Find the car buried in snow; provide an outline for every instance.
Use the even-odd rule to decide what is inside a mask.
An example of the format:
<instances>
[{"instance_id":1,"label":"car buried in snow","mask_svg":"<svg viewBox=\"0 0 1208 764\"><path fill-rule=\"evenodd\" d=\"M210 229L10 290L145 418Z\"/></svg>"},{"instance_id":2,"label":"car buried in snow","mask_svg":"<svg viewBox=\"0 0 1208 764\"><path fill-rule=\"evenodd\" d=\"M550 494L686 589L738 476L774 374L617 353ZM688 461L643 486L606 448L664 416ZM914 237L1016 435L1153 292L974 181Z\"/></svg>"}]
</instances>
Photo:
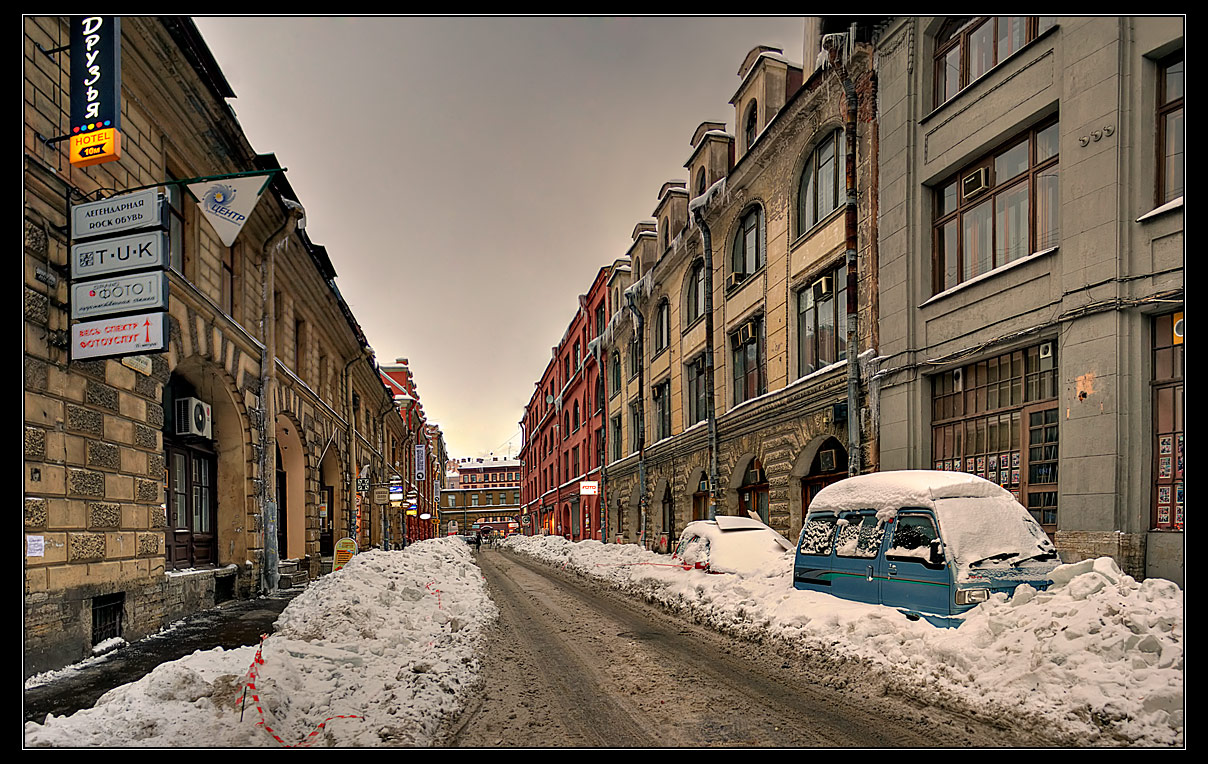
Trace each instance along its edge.
<instances>
[{"instance_id":1,"label":"car buried in snow","mask_svg":"<svg viewBox=\"0 0 1208 764\"><path fill-rule=\"evenodd\" d=\"M786 555L793 550L793 544L781 534L758 520L747 517L718 515L715 520L701 520L688 523L681 534L672 558L688 568L700 569L710 573L732 573L742 575L758 574L762 570L773 570L787 563Z\"/></svg>"},{"instance_id":2,"label":"car buried in snow","mask_svg":"<svg viewBox=\"0 0 1208 764\"><path fill-rule=\"evenodd\" d=\"M881 472L847 478L824 488L812 500L796 549L793 572L794 588L825 592L844 599L894 607L912 619L922 618L939 627L959 626L966 612L997 593L1010 597L1022 583L1041 591L1051 584L1050 572L1061 564L1055 547L1035 519L1006 489L977 476L959 472L906 470Z\"/></svg>"}]
</instances>

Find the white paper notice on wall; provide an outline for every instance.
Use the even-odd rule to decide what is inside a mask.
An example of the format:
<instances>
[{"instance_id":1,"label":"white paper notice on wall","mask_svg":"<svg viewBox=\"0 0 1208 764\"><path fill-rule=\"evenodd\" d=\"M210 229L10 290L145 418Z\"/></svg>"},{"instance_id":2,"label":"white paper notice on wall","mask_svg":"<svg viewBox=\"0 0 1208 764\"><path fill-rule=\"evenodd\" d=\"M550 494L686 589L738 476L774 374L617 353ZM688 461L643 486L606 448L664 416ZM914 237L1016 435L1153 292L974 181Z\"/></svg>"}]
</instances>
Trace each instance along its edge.
<instances>
[{"instance_id":1,"label":"white paper notice on wall","mask_svg":"<svg viewBox=\"0 0 1208 764\"><path fill-rule=\"evenodd\" d=\"M44 536L27 536L27 557L40 557L44 556Z\"/></svg>"}]
</instances>

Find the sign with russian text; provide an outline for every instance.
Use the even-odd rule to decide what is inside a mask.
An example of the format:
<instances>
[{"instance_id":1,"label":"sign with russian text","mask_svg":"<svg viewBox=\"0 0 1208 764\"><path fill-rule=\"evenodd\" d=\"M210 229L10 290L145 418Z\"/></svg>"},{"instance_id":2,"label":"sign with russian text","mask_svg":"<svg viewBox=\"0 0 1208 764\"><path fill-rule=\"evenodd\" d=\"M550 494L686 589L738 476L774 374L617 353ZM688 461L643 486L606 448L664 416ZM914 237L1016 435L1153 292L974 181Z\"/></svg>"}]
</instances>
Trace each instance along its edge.
<instances>
[{"instance_id":1,"label":"sign with russian text","mask_svg":"<svg viewBox=\"0 0 1208 764\"><path fill-rule=\"evenodd\" d=\"M71 306L73 319L85 319L125 312L167 309L169 288L167 274L162 271L146 273L73 283Z\"/></svg>"},{"instance_id":2,"label":"sign with russian text","mask_svg":"<svg viewBox=\"0 0 1208 764\"><path fill-rule=\"evenodd\" d=\"M388 504L390 500L389 488L384 486L380 486L373 489L373 503L381 505Z\"/></svg>"},{"instance_id":3,"label":"sign with russian text","mask_svg":"<svg viewBox=\"0 0 1208 764\"><path fill-rule=\"evenodd\" d=\"M598 481L581 481L579 485L580 489L580 495L584 496L593 495L599 495L599 485Z\"/></svg>"},{"instance_id":4,"label":"sign with russian text","mask_svg":"<svg viewBox=\"0 0 1208 764\"><path fill-rule=\"evenodd\" d=\"M161 203L161 197L155 187L94 202L72 206L72 238L79 240L143 228L167 227L166 204Z\"/></svg>"},{"instance_id":5,"label":"sign with russian text","mask_svg":"<svg viewBox=\"0 0 1208 764\"><path fill-rule=\"evenodd\" d=\"M357 552L357 543L351 538L346 537L336 542L334 549L333 572L341 570L345 565Z\"/></svg>"},{"instance_id":6,"label":"sign with russian text","mask_svg":"<svg viewBox=\"0 0 1208 764\"><path fill-rule=\"evenodd\" d=\"M78 16L71 18L70 39L70 162L73 166L82 167L120 159L121 33L119 18L107 16Z\"/></svg>"},{"instance_id":7,"label":"sign with russian text","mask_svg":"<svg viewBox=\"0 0 1208 764\"><path fill-rule=\"evenodd\" d=\"M271 173L242 177L227 177L188 184L187 188L198 202L200 209L225 245L231 247L272 176Z\"/></svg>"},{"instance_id":8,"label":"sign with russian text","mask_svg":"<svg viewBox=\"0 0 1208 764\"><path fill-rule=\"evenodd\" d=\"M166 312L155 312L76 323L71 328L71 360L112 357L162 351L166 349L168 343L167 330L168 324Z\"/></svg>"},{"instance_id":9,"label":"sign with russian text","mask_svg":"<svg viewBox=\"0 0 1208 764\"><path fill-rule=\"evenodd\" d=\"M426 445L421 443L415 445L415 478L417 482L422 482L425 478L426 454Z\"/></svg>"}]
</instances>

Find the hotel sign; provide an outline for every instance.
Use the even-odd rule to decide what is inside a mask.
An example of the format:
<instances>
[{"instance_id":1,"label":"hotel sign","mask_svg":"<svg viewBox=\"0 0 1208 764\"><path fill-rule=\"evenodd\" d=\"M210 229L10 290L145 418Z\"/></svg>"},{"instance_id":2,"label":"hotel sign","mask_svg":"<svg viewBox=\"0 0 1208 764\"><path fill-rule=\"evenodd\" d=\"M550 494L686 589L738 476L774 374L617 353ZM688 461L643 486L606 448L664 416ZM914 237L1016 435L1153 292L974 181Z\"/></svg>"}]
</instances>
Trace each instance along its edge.
<instances>
[{"instance_id":1,"label":"hotel sign","mask_svg":"<svg viewBox=\"0 0 1208 764\"><path fill-rule=\"evenodd\" d=\"M119 18L106 16L78 16L71 18L70 41L70 79L71 125L69 158L73 166L84 167L120 159L121 31Z\"/></svg>"}]
</instances>

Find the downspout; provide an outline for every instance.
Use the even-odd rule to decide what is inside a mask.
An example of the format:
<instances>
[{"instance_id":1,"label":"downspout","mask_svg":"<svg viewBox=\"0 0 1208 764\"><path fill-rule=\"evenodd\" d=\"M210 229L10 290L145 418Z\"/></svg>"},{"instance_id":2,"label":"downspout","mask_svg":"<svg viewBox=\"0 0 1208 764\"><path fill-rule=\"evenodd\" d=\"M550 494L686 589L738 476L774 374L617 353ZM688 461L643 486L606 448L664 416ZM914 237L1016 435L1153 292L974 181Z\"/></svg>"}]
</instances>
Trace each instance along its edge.
<instances>
[{"instance_id":1,"label":"downspout","mask_svg":"<svg viewBox=\"0 0 1208 764\"><path fill-rule=\"evenodd\" d=\"M705 281L704 310L706 318L705 376L706 386L706 414L708 431L709 465L709 509L708 519L713 520L717 515L719 489L718 484L718 437L715 410L714 385L713 286L713 270L711 240L711 232L699 207L694 210L695 220L702 233L704 256L704 275Z\"/></svg>"},{"instance_id":2,"label":"downspout","mask_svg":"<svg viewBox=\"0 0 1208 764\"><path fill-rule=\"evenodd\" d=\"M845 237L847 308L847 418L848 440L848 476L859 475L862 469L862 448L860 427L858 345L858 302L857 217L857 197L855 149L857 140L856 125L858 102L856 90L851 80L846 52L839 52L834 44L840 35L828 36L824 43L830 42L830 58L833 66L838 58L838 74L845 93L846 196L845 209ZM855 25L844 37L843 44L848 52L854 47Z\"/></svg>"},{"instance_id":3,"label":"downspout","mask_svg":"<svg viewBox=\"0 0 1208 764\"><path fill-rule=\"evenodd\" d=\"M369 348L362 345L356 354L345 364L343 372L345 389L346 420L349 428L348 467L348 477L345 510L345 530L347 538L351 538L359 545L360 541L359 534L354 526L354 518L356 494L355 486L358 476L356 455L357 451L355 411L353 405L353 391L350 370L353 364L362 359L370 357Z\"/></svg>"},{"instance_id":4,"label":"downspout","mask_svg":"<svg viewBox=\"0 0 1208 764\"><path fill-rule=\"evenodd\" d=\"M286 219L282 225L264 244L261 257L262 335L265 339L261 356L261 408L263 413L260 464L262 482L261 509L262 529L265 535L263 544L264 560L261 570L261 590L269 593L277 589L279 557L283 550L276 550L277 523L281 514L277 506L275 416L276 305L275 294L275 254L293 233L304 214L304 208L294 201L282 197L281 201L286 209Z\"/></svg>"},{"instance_id":5,"label":"downspout","mask_svg":"<svg viewBox=\"0 0 1208 764\"><path fill-rule=\"evenodd\" d=\"M644 361L644 318L641 311L637 310L635 296L627 292L625 296L628 308L635 317L635 333L637 342L638 398L639 411L637 433L639 457L638 461L639 505L640 512L639 537L645 540L647 505L644 452L645 448L644 428L645 418L643 365Z\"/></svg>"}]
</instances>

